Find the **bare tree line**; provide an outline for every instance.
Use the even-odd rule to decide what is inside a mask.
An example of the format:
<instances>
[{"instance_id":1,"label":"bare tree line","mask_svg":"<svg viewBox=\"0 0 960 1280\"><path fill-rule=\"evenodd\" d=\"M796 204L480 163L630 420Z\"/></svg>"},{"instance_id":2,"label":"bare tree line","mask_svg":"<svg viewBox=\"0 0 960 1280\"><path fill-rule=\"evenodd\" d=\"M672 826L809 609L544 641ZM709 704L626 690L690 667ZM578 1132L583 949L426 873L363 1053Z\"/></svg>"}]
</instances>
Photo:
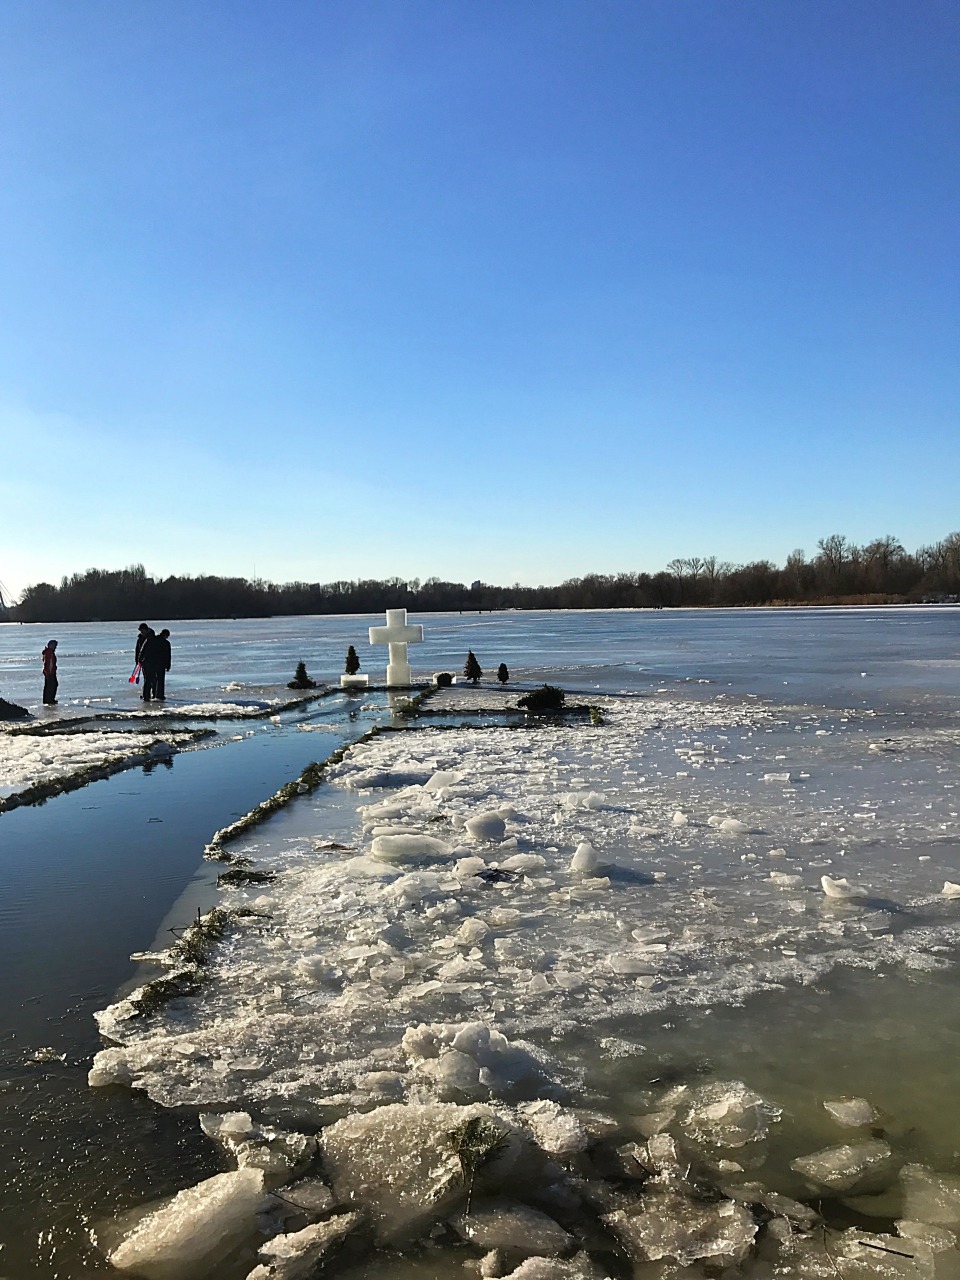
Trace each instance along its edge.
<instances>
[{"instance_id":1,"label":"bare tree line","mask_svg":"<svg viewBox=\"0 0 960 1280\"><path fill-rule=\"evenodd\" d=\"M430 579L342 580L323 584L296 582L278 585L260 580L212 576L151 578L141 564L117 571L94 569L62 579L58 587L44 582L27 588L9 616L20 622L132 620L142 618L256 617L305 614L375 613L394 606L424 612L508 609L753 606L778 604L895 603L960 599L960 531L910 553L890 534L859 547L839 533L818 540L817 553L809 558L801 548L791 552L782 568L765 559L738 565L712 556L675 558L657 573L590 574L549 587L497 586L476 581L471 584Z\"/></svg>"}]
</instances>

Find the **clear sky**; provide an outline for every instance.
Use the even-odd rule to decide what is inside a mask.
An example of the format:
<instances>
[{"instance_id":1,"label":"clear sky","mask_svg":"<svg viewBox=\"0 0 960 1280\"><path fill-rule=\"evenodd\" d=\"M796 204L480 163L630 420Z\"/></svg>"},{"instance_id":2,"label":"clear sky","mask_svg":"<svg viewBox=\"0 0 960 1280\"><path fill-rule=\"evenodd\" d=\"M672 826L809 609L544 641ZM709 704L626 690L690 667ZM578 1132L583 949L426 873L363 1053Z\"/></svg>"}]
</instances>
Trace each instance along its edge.
<instances>
[{"instance_id":1,"label":"clear sky","mask_svg":"<svg viewBox=\"0 0 960 1280\"><path fill-rule=\"evenodd\" d=\"M960 527L958 401L960 146L960 10L954 0L116 0L3 0L0 20L0 580L11 590L92 567L322 581L362 576L547 583L593 571L658 570L676 555L775 560L836 531L859 543L892 533L911 551Z\"/></svg>"}]
</instances>

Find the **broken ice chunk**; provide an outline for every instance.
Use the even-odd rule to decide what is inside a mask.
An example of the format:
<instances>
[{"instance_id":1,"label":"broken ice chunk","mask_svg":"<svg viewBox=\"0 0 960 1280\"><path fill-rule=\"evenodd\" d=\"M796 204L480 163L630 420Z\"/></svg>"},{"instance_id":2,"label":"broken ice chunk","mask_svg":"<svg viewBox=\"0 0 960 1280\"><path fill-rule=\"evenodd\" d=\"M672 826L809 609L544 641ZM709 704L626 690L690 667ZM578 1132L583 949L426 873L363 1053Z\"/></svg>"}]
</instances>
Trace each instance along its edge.
<instances>
[{"instance_id":1,"label":"broken ice chunk","mask_svg":"<svg viewBox=\"0 0 960 1280\"><path fill-rule=\"evenodd\" d=\"M960 1176L940 1174L917 1164L907 1164L900 1172L900 1179L904 1194L903 1216L910 1219L955 1228L960 1227Z\"/></svg>"},{"instance_id":2,"label":"broken ice chunk","mask_svg":"<svg viewBox=\"0 0 960 1280\"><path fill-rule=\"evenodd\" d=\"M643 955L626 953L613 953L606 958L610 967L615 973L626 976L655 974L657 970L656 964Z\"/></svg>"},{"instance_id":3,"label":"broken ice chunk","mask_svg":"<svg viewBox=\"0 0 960 1280\"><path fill-rule=\"evenodd\" d=\"M776 887L783 889L799 887L802 883L802 877L799 875L789 874L776 871L771 871L768 877L768 881Z\"/></svg>"},{"instance_id":4,"label":"broken ice chunk","mask_svg":"<svg viewBox=\"0 0 960 1280\"><path fill-rule=\"evenodd\" d=\"M869 892L861 886L850 882L845 878L834 879L825 874L821 876L821 885L825 894L830 898L841 899L847 899L867 897Z\"/></svg>"},{"instance_id":5,"label":"broken ice chunk","mask_svg":"<svg viewBox=\"0 0 960 1280\"><path fill-rule=\"evenodd\" d=\"M454 786L462 780L462 774L448 770L435 772L423 785L423 789L428 792L434 792L447 789Z\"/></svg>"},{"instance_id":6,"label":"broken ice chunk","mask_svg":"<svg viewBox=\"0 0 960 1280\"><path fill-rule=\"evenodd\" d=\"M695 1091L690 1107L681 1125L691 1136L716 1146L737 1148L766 1136L769 1119L779 1119L780 1111L751 1090L741 1081L727 1082L720 1081L705 1085Z\"/></svg>"},{"instance_id":7,"label":"broken ice chunk","mask_svg":"<svg viewBox=\"0 0 960 1280\"><path fill-rule=\"evenodd\" d=\"M506 870L527 874L544 869L546 865L546 860L542 855L526 853L516 853L499 862L499 867Z\"/></svg>"},{"instance_id":8,"label":"broken ice chunk","mask_svg":"<svg viewBox=\"0 0 960 1280\"><path fill-rule=\"evenodd\" d=\"M823 1106L838 1123L850 1127L860 1127L872 1123L876 1118L877 1114L874 1108L865 1098L842 1098L834 1100L825 1100Z\"/></svg>"},{"instance_id":9,"label":"broken ice chunk","mask_svg":"<svg viewBox=\"0 0 960 1280\"><path fill-rule=\"evenodd\" d=\"M676 1109L671 1107L666 1109L633 1117L631 1121L632 1127L645 1138L650 1138L666 1129L676 1117Z\"/></svg>"},{"instance_id":10,"label":"broken ice chunk","mask_svg":"<svg viewBox=\"0 0 960 1280\"><path fill-rule=\"evenodd\" d=\"M462 880L466 880L482 871L486 870L487 866L486 862L481 858L472 856L458 859L453 869L456 876Z\"/></svg>"},{"instance_id":11,"label":"broken ice chunk","mask_svg":"<svg viewBox=\"0 0 960 1280\"><path fill-rule=\"evenodd\" d=\"M620 1210L605 1216L605 1220L636 1259L654 1261L668 1257L687 1267L698 1260L715 1259L727 1265L740 1261L749 1253L758 1228L749 1209L726 1199L714 1205L698 1202L673 1192L657 1191L641 1197L638 1213Z\"/></svg>"},{"instance_id":12,"label":"broken ice chunk","mask_svg":"<svg viewBox=\"0 0 960 1280\"><path fill-rule=\"evenodd\" d=\"M461 1237L486 1250L496 1249L550 1257L568 1252L575 1240L557 1223L545 1214L526 1205L501 1199L473 1205L470 1213L457 1218L452 1224Z\"/></svg>"},{"instance_id":13,"label":"broken ice chunk","mask_svg":"<svg viewBox=\"0 0 960 1280\"><path fill-rule=\"evenodd\" d=\"M595 791L579 791L567 793L563 798L562 803L563 808L573 810L579 809L596 810L602 807L605 802L605 798L602 794Z\"/></svg>"},{"instance_id":14,"label":"broken ice chunk","mask_svg":"<svg viewBox=\"0 0 960 1280\"><path fill-rule=\"evenodd\" d=\"M134 1069L131 1064L127 1050L117 1047L101 1050L96 1054L88 1076L88 1086L95 1088L116 1085L130 1086L134 1078Z\"/></svg>"},{"instance_id":15,"label":"broken ice chunk","mask_svg":"<svg viewBox=\"0 0 960 1280\"><path fill-rule=\"evenodd\" d=\"M727 817L722 820L719 825L719 830L725 834L740 835L749 833L751 829L749 825L735 818Z\"/></svg>"},{"instance_id":16,"label":"broken ice chunk","mask_svg":"<svg viewBox=\"0 0 960 1280\"><path fill-rule=\"evenodd\" d=\"M877 1176L885 1174L892 1160L892 1151L889 1145L880 1139L856 1144L842 1144L824 1149L791 1162L791 1168L813 1182L840 1191L848 1191L860 1187Z\"/></svg>"},{"instance_id":17,"label":"broken ice chunk","mask_svg":"<svg viewBox=\"0 0 960 1280\"><path fill-rule=\"evenodd\" d=\"M319 1264L326 1253L362 1221L359 1213L345 1213L306 1227L296 1232L279 1235L260 1247L259 1256L264 1262L247 1275L247 1280L306 1280L314 1275Z\"/></svg>"},{"instance_id":18,"label":"broken ice chunk","mask_svg":"<svg viewBox=\"0 0 960 1280\"><path fill-rule=\"evenodd\" d=\"M464 826L471 838L478 841L499 842L504 839L505 831L504 820L497 811L489 811L472 816L466 820Z\"/></svg>"},{"instance_id":19,"label":"broken ice chunk","mask_svg":"<svg viewBox=\"0 0 960 1280\"><path fill-rule=\"evenodd\" d=\"M450 855L451 846L438 838L422 834L407 834L381 835L374 838L371 845L371 855L379 860L393 863L414 861L425 857L432 858Z\"/></svg>"},{"instance_id":20,"label":"broken ice chunk","mask_svg":"<svg viewBox=\"0 0 960 1280\"><path fill-rule=\"evenodd\" d=\"M464 1107L449 1103L389 1104L366 1114L353 1114L325 1128L320 1137L324 1167L338 1202L353 1204L368 1213L378 1240L396 1242L418 1235L427 1225L440 1220L464 1202L468 1183L458 1150L480 1130L491 1155L477 1180L478 1191L484 1174L500 1180L516 1161L522 1145L519 1132L488 1108L476 1105Z\"/></svg>"},{"instance_id":21,"label":"broken ice chunk","mask_svg":"<svg viewBox=\"0 0 960 1280\"><path fill-rule=\"evenodd\" d=\"M257 1213L269 1204L264 1192L262 1171L242 1168L234 1172L216 1175L182 1191L152 1211L147 1211L109 1254L109 1261L117 1270L131 1273L146 1280L186 1280L204 1275L216 1261L257 1231Z\"/></svg>"},{"instance_id":22,"label":"broken ice chunk","mask_svg":"<svg viewBox=\"0 0 960 1280\"><path fill-rule=\"evenodd\" d=\"M570 864L570 870L574 872L592 874L599 864L599 858L592 844L588 841L582 841L577 847Z\"/></svg>"},{"instance_id":23,"label":"broken ice chunk","mask_svg":"<svg viewBox=\"0 0 960 1280\"><path fill-rule=\"evenodd\" d=\"M960 898L960 884L953 882L945 881L940 895L949 899Z\"/></svg>"},{"instance_id":24,"label":"broken ice chunk","mask_svg":"<svg viewBox=\"0 0 960 1280\"><path fill-rule=\"evenodd\" d=\"M689 820L687 816L683 811L678 809L674 813L672 819L672 825L676 827L680 827L688 824Z\"/></svg>"},{"instance_id":25,"label":"broken ice chunk","mask_svg":"<svg viewBox=\"0 0 960 1280\"><path fill-rule=\"evenodd\" d=\"M472 947L481 945L486 939L490 932L488 925L478 917L470 917L464 921L455 936L455 940L458 944Z\"/></svg>"},{"instance_id":26,"label":"broken ice chunk","mask_svg":"<svg viewBox=\"0 0 960 1280\"><path fill-rule=\"evenodd\" d=\"M563 1110L557 1103L547 1100L540 1100L521 1105L520 1110L526 1123L532 1131L540 1147L549 1154L566 1158L586 1149L591 1139L576 1116Z\"/></svg>"}]
</instances>

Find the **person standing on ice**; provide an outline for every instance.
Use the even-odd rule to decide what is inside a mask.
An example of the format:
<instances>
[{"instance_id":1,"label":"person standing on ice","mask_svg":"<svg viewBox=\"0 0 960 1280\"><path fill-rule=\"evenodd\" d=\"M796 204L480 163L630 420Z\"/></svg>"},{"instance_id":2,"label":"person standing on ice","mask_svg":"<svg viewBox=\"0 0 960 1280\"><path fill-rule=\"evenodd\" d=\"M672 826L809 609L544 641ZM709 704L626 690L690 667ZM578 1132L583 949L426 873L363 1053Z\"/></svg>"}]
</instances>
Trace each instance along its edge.
<instances>
[{"instance_id":1,"label":"person standing on ice","mask_svg":"<svg viewBox=\"0 0 960 1280\"><path fill-rule=\"evenodd\" d=\"M143 648L146 640L151 631L150 627L143 621L139 626L135 649L135 665L140 663Z\"/></svg>"},{"instance_id":2,"label":"person standing on ice","mask_svg":"<svg viewBox=\"0 0 960 1280\"><path fill-rule=\"evenodd\" d=\"M157 637L158 664L156 672L155 697L159 700L165 699L165 675L171 668L171 647L169 639L170 633L169 629L163 628Z\"/></svg>"},{"instance_id":3,"label":"person standing on ice","mask_svg":"<svg viewBox=\"0 0 960 1280\"><path fill-rule=\"evenodd\" d=\"M42 651L42 673L44 678L43 699L43 705L55 705L57 701L58 680L57 675L57 659L56 652L58 641L54 639L49 641Z\"/></svg>"},{"instance_id":4,"label":"person standing on ice","mask_svg":"<svg viewBox=\"0 0 960 1280\"><path fill-rule=\"evenodd\" d=\"M148 627L143 639L142 645L138 640L139 655L138 660L141 666L143 681L143 690L142 699L147 703L157 696L157 687L162 661L162 653L160 639L152 629Z\"/></svg>"}]
</instances>

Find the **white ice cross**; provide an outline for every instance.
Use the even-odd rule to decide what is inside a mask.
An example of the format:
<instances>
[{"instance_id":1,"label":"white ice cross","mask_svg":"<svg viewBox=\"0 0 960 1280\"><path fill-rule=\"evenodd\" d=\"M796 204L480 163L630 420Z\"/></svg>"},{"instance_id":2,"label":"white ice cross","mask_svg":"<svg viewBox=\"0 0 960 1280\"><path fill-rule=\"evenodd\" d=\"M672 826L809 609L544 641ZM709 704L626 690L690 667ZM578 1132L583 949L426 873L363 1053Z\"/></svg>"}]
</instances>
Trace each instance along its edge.
<instances>
[{"instance_id":1,"label":"white ice cross","mask_svg":"<svg viewBox=\"0 0 960 1280\"><path fill-rule=\"evenodd\" d=\"M423 625L408 624L406 608L386 610L386 626L369 627L369 640L371 644L387 644L389 656L386 680L387 687L400 687L409 686L412 682L411 670L408 662L407 647L409 643L423 642Z\"/></svg>"}]
</instances>

